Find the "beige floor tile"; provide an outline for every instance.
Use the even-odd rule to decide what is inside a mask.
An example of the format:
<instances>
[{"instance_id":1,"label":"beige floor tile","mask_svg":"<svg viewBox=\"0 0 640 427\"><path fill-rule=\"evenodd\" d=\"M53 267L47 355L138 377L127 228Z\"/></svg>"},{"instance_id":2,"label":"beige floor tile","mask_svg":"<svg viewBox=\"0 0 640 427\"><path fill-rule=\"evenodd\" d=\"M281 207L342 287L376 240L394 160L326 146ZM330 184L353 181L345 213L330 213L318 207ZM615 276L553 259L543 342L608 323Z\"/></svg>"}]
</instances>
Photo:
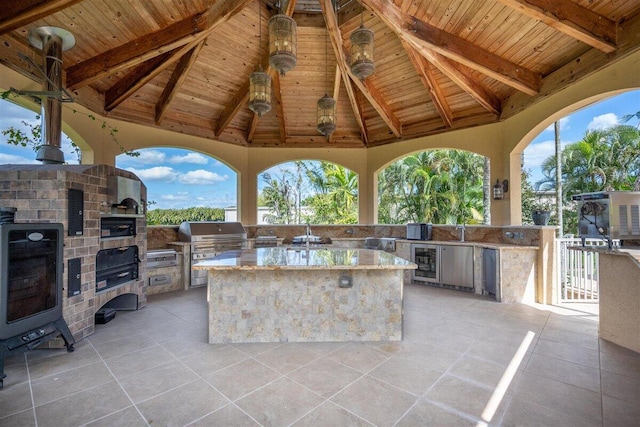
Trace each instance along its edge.
<instances>
[{"instance_id":1,"label":"beige floor tile","mask_svg":"<svg viewBox=\"0 0 640 427\"><path fill-rule=\"evenodd\" d=\"M293 345L282 345L258 354L255 357L256 359L273 369L283 374L286 374L320 357L315 353L309 350Z\"/></svg>"},{"instance_id":2,"label":"beige floor tile","mask_svg":"<svg viewBox=\"0 0 640 427\"><path fill-rule=\"evenodd\" d=\"M199 419L229 403L227 399L203 380L200 379L168 391L138 404L138 408L149 424L164 426L183 426Z\"/></svg>"},{"instance_id":3,"label":"beige floor tile","mask_svg":"<svg viewBox=\"0 0 640 427\"><path fill-rule=\"evenodd\" d=\"M92 387L97 386L111 382L115 379L102 361L83 366L58 373L32 381L32 388L33 398L36 406L41 405L84 390Z\"/></svg>"},{"instance_id":4,"label":"beige floor tile","mask_svg":"<svg viewBox=\"0 0 640 427\"><path fill-rule=\"evenodd\" d=\"M447 407L466 415L467 417L479 419L488 403L493 392L493 388L489 387L482 387L475 383L455 377L451 375L445 375L423 396L433 402L437 402Z\"/></svg>"},{"instance_id":5,"label":"beige floor tile","mask_svg":"<svg viewBox=\"0 0 640 427\"><path fill-rule=\"evenodd\" d=\"M155 345L138 351L115 357L105 360L106 364L116 378L120 379L126 376L141 372L147 369L153 368L157 366L171 362L176 359L159 345Z\"/></svg>"},{"instance_id":6,"label":"beige floor tile","mask_svg":"<svg viewBox=\"0 0 640 427\"><path fill-rule=\"evenodd\" d=\"M472 420L464 417L463 415L438 406L431 402L425 399L421 399L404 415L396 425L398 427L434 426L443 427L453 427L476 426L476 419Z\"/></svg>"},{"instance_id":7,"label":"beige floor tile","mask_svg":"<svg viewBox=\"0 0 640 427\"><path fill-rule=\"evenodd\" d=\"M19 384L7 385L0 392L0 417L4 417L16 413L17 413L33 407L30 388L30 384L27 382L23 382Z\"/></svg>"},{"instance_id":8,"label":"beige floor tile","mask_svg":"<svg viewBox=\"0 0 640 427\"><path fill-rule=\"evenodd\" d=\"M534 353L559 359L599 369L600 361L599 352L594 350L586 349L582 347L541 339L536 344L533 350Z\"/></svg>"},{"instance_id":9,"label":"beige floor tile","mask_svg":"<svg viewBox=\"0 0 640 427\"><path fill-rule=\"evenodd\" d=\"M613 397L620 400L640 405L640 378L637 378L624 375L620 375L603 370L601 373L602 393L607 396Z\"/></svg>"},{"instance_id":10,"label":"beige floor tile","mask_svg":"<svg viewBox=\"0 0 640 427\"><path fill-rule=\"evenodd\" d=\"M327 357L334 361L345 365L364 374L379 365L388 359L390 355L372 347L364 343L349 343L349 344L328 355Z\"/></svg>"},{"instance_id":11,"label":"beige floor tile","mask_svg":"<svg viewBox=\"0 0 640 427\"><path fill-rule=\"evenodd\" d=\"M230 404L200 419L189 425L189 427L209 427L214 426L253 427L257 427L260 425L248 415L233 404Z\"/></svg>"},{"instance_id":12,"label":"beige floor tile","mask_svg":"<svg viewBox=\"0 0 640 427\"><path fill-rule=\"evenodd\" d=\"M486 360L492 363L501 364L506 366L510 363L521 345L522 342L506 344L495 343L488 340L478 340L469 349L466 354L478 358ZM532 347L529 347L528 351L532 351Z\"/></svg>"},{"instance_id":13,"label":"beige floor tile","mask_svg":"<svg viewBox=\"0 0 640 427\"><path fill-rule=\"evenodd\" d=\"M402 357L392 357L367 374L368 375L415 395L420 396L424 393L443 375L444 371L440 370L431 369L428 364L411 363L410 358Z\"/></svg>"},{"instance_id":14,"label":"beige floor tile","mask_svg":"<svg viewBox=\"0 0 640 427\"><path fill-rule=\"evenodd\" d=\"M113 427L117 426L136 427L148 427L148 424L141 414L133 405L129 407L108 415L87 424L86 427Z\"/></svg>"},{"instance_id":15,"label":"beige floor tile","mask_svg":"<svg viewBox=\"0 0 640 427\"><path fill-rule=\"evenodd\" d=\"M574 427L578 426L585 427L597 427L602 425L599 420L584 418L576 414L567 414L538 404L534 402L513 398L509 404L507 414L501 419L500 427L544 426L551 427Z\"/></svg>"},{"instance_id":16,"label":"beige floor tile","mask_svg":"<svg viewBox=\"0 0 640 427\"><path fill-rule=\"evenodd\" d=\"M325 358L314 361L298 369L287 375L287 377L306 387L327 399L362 376L364 374L332 360Z\"/></svg>"},{"instance_id":17,"label":"beige floor tile","mask_svg":"<svg viewBox=\"0 0 640 427\"><path fill-rule=\"evenodd\" d=\"M45 376L75 368L100 361L100 358L98 354L90 343L81 341L74 346L75 350L67 353L66 349L38 349L27 353L27 357L29 368L29 374L32 380Z\"/></svg>"},{"instance_id":18,"label":"beige floor tile","mask_svg":"<svg viewBox=\"0 0 640 427\"><path fill-rule=\"evenodd\" d=\"M538 354L533 354L528 363L525 371L536 375L540 375L555 380L599 393L600 391L600 371L594 368Z\"/></svg>"},{"instance_id":19,"label":"beige floor tile","mask_svg":"<svg viewBox=\"0 0 640 427\"><path fill-rule=\"evenodd\" d=\"M498 384L505 372L506 368L504 365L496 364L486 360L466 355L463 355L447 372L447 373L460 378L470 380L488 387L494 387Z\"/></svg>"},{"instance_id":20,"label":"beige floor tile","mask_svg":"<svg viewBox=\"0 0 640 427\"><path fill-rule=\"evenodd\" d=\"M580 332L571 331L555 327L547 326L542 332L540 336L541 339L577 346L593 350L599 350L597 335L580 333Z\"/></svg>"},{"instance_id":21,"label":"beige floor tile","mask_svg":"<svg viewBox=\"0 0 640 427\"><path fill-rule=\"evenodd\" d=\"M378 380L368 377L363 377L333 397L332 396L331 401L377 426L392 426L414 403L417 399L417 397Z\"/></svg>"},{"instance_id":22,"label":"beige floor tile","mask_svg":"<svg viewBox=\"0 0 640 427\"><path fill-rule=\"evenodd\" d=\"M158 345L153 339L142 333L134 335L132 335L106 342L94 344L95 349L102 359L107 359L124 355L130 353L136 352L142 349Z\"/></svg>"},{"instance_id":23,"label":"beige floor tile","mask_svg":"<svg viewBox=\"0 0 640 427\"><path fill-rule=\"evenodd\" d=\"M5 416L6 413L0 412L0 421L0 426L15 427L31 427L36 426L34 412L31 408L30 409L9 415Z\"/></svg>"},{"instance_id":24,"label":"beige floor tile","mask_svg":"<svg viewBox=\"0 0 640 427\"><path fill-rule=\"evenodd\" d=\"M637 401L629 403L631 402L624 401L607 396L603 396L603 407L604 417L603 427L622 427L626 426L633 427L638 426L640 418L640 406Z\"/></svg>"},{"instance_id":25,"label":"beige floor tile","mask_svg":"<svg viewBox=\"0 0 640 427\"><path fill-rule=\"evenodd\" d=\"M27 363L24 354L14 354L4 359L4 373L6 376L3 380L3 384L5 388L28 381L29 377L27 369Z\"/></svg>"},{"instance_id":26,"label":"beige floor tile","mask_svg":"<svg viewBox=\"0 0 640 427\"><path fill-rule=\"evenodd\" d=\"M204 377L204 379L231 400L234 401L275 380L283 375L253 359L246 359L238 363L217 371Z\"/></svg>"},{"instance_id":27,"label":"beige floor tile","mask_svg":"<svg viewBox=\"0 0 640 427\"><path fill-rule=\"evenodd\" d=\"M323 402L323 399L314 393L288 379L283 378L264 387L235 402L241 409L264 426L280 426L289 425L311 411Z\"/></svg>"},{"instance_id":28,"label":"beige floor tile","mask_svg":"<svg viewBox=\"0 0 640 427\"><path fill-rule=\"evenodd\" d=\"M610 353L640 359L640 353L631 350L616 344L604 339L599 339L600 347L600 351L604 353Z\"/></svg>"},{"instance_id":29,"label":"beige floor tile","mask_svg":"<svg viewBox=\"0 0 640 427\"><path fill-rule=\"evenodd\" d=\"M330 402L326 402L317 408L292 425L292 427L306 427L329 426L371 427L374 425L365 420Z\"/></svg>"},{"instance_id":30,"label":"beige floor tile","mask_svg":"<svg viewBox=\"0 0 640 427\"><path fill-rule=\"evenodd\" d=\"M109 323L101 325L99 324L95 326L94 334L90 335L88 339L90 341L95 345L96 344L102 343L119 339L138 334L141 332L139 328L127 319L122 318L121 313L117 312L116 317Z\"/></svg>"},{"instance_id":31,"label":"beige floor tile","mask_svg":"<svg viewBox=\"0 0 640 427\"><path fill-rule=\"evenodd\" d=\"M282 346L287 344L279 343L240 343L238 344L232 344L233 347L237 349L250 356L257 356L258 354L266 352Z\"/></svg>"},{"instance_id":32,"label":"beige floor tile","mask_svg":"<svg viewBox=\"0 0 640 427\"><path fill-rule=\"evenodd\" d=\"M635 378L640 378L640 358L629 356L620 353L608 352L606 353L601 353L600 357L602 370Z\"/></svg>"},{"instance_id":33,"label":"beige floor tile","mask_svg":"<svg viewBox=\"0 0 640 427\"><path fill-rule=\"evenodd\" d=\"M220 344L211 344L206 349L179 359L186 365L198 374L202 376L207 375L248 358L248 356L231 346Z\"/></svg>"},{"instance_id":34,"label":"beige floor tile","mask_svg":"<svg viewBox=\"0 0 640 427\"><path fill-rule=\"evenodd\" d=\"M519 372L513 384L513 393L514 397L527 402L533 402L557 412L563 413L571 417L580 417L599 421L602 417L602 410L601 395L595 392L560 382L555 380L524 372Z\"/></svg>"},{"instance_id":35,"label":"beige floor tile","mask_svg":"<svg viewBox=\"0 0 640 427\"><path fill-rule=\"evenodd\" d=\"M171 389L195 380L199 377L191 370L178 361L174 361L169 363L152 368L136 374L130 375L119 380L121 385L135 403L138 403Z\"/></svg>"},{"instance_id":36,"label":"beige floor tile","mask_svg":"<svg viewBox=\"0 0 640 427\"><path fill-rule=\"evenodd\" d=\"M35 407L38 427L54 427L77 426L93 421L123 409L131 405L131 401L127 397L120 386L115 381L113 382L94 387L49 403Z\"/></svg>"}]
</instances>

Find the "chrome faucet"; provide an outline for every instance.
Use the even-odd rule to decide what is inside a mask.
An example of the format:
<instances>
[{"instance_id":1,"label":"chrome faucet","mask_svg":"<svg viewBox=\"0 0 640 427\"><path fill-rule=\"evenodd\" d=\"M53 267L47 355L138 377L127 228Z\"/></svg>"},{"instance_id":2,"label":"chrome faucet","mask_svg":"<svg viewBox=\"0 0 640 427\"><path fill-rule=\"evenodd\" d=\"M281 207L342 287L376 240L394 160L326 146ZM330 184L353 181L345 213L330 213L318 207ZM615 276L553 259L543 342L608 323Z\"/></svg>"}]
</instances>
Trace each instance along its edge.
<instances>
[{"instance_id":1,"label":"chrome faucet","mask_svg":"<svg viewBox=\"0 0 640 427\"><path fill-rule=\"evenodd\" d=\"M465 240L465 225L464 223L456 226L456 230L460 229L460 242L464 242Z\"/></svg>"}]
</instances>

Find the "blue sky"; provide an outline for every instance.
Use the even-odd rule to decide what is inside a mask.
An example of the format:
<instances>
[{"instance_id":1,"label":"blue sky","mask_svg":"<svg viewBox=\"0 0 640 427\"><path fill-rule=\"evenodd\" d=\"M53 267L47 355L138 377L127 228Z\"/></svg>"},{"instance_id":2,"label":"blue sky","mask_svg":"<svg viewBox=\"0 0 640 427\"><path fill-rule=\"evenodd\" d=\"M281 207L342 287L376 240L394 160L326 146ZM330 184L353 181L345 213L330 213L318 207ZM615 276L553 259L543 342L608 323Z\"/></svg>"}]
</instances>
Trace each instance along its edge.
<instances>
[{"instance_id":1,"label":"blue sky","mask_svg":"<svg viewBox=\"0 0 640 427\"><path fill-rule=\"evenodd\" d=\"M134 172L147 186L149 200L156 203L149 208L184 208L196 206L225 207L236 205L236 175L234 171L216 159L202 154L181 149L153 148L138 151L142 154L137 158L121 155L116 158L116 166ZM560 132L562 145L580 140L587 130L602 129L616 125L622 116L640 111L640 89L597 103L575 112L560 120L561 128ZM554 153L554 133L552 125L534 139L524 152L524 167L531 171L532 183L542 178L539 167L546 158ZM13 126L23 129L22 120L37 124L36 114L12 103L0 100L0 130ZM6 137L0 134L0 164L40 164L35 159L35 152L29 148L14 146L6 143ZM66 161L71 164L78 164L76 155L71 148L69 139L65 137L62 142ZM263 185L259 179L259 189ZM271 170L277 172L278 166ZM636 125L638 121L629 122Z\"/></svg>"}]
</instances>

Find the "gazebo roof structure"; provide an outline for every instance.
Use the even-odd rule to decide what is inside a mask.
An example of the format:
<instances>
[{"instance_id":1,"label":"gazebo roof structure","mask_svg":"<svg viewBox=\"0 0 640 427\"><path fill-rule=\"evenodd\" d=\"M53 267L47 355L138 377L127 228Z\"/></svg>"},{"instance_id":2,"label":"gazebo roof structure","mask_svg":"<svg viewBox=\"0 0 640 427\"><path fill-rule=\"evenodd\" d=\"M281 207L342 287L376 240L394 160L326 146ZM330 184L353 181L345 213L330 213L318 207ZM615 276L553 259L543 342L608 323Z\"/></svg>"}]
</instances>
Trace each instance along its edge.
<instances>
[{"instance_id":1,"label":"gazebo roof structure","mask_svg":"<svg viewBox=\"0 0 640 427\"><path fill-rule=\"evenodd\" d=\"M75 36L75 46L63 53L63 85L77 103L102 116L199 137L216 144L221 143L247 147L303 147L368 148L503 121L577 81L637 51L639 1L581 0L431 0L427 1L375 0L199 0L187 1L18 0L5 2L0 10L0 63L39 83L43 78L37 69L42 51L29 44L29 32L41 26L65 28ZM293 17L297 24L297 66L282 76L268 65L268 19L279 12ZM350 34L362 24L374 32L375 73L361 82L350 70ZM260 64L273 78L272 110L260 118L249 109L249 76ZM328 139L316 130L316 101L326 93L337 100L337 129Z\"/></svg>"}]
</instances>

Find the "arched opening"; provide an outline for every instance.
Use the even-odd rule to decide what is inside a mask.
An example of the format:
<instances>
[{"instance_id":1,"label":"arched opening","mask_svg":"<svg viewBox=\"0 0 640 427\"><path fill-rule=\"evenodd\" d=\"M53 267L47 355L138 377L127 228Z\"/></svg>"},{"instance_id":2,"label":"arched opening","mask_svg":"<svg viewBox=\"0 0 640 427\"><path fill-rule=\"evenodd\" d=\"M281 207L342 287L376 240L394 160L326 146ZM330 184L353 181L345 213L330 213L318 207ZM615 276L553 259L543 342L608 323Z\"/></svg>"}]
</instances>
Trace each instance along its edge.
<instances>
[{"instance_id":1,"label":"arched opening","mask_svg":"<svg viewBox=\"0 0 640 427\"><path fill-rule=\"evenodd\" d=\"M136 150L139 155L134 157L124 154L116 156L116 167L135 173L147 187L148 221L150 225L158 225L177 224L184 220L225 220L225 212L236 212L238 193L237 173L228 166L213 157L195 151L176 148L156 147Z\"/></svg>"},{"instance_id":2,"label":"arched opening","mask_svg":"<svg viewBox=\"0 0 640 427\"><path fill-rule=\"evenodd\" d=\"M488 170L485 171L485 157L468 151L436 149L417 152L394 161L378 172L377 180L378 200L378 222L385 224L400 224L412 222L423 222L439 224L456 224L460 223L473 224L488 223L485 213L489 214L489 203L484 197L489 178Z\"/></svg>"},{"instance_id":3,"label":"arched opening","mask_svg":"<svg viewBox=\"0 0 640 427\"><path fill-rule=\"evenodd\" d=\"M358 175L349 169L332 162L312 160L297 160L276 165L258 174L258 223L277 224L356 224L358 220Z\"/></svg>"},{"instance_id":4,"label":"arched opening","mask_svg":"<svg viewBox=\"0 0 640 427\"><path fill-rule=\"evenodd\" d=\"M551 213L550 225L560 225L556 209L556 141L561 151L561 181L563 210L561 235L577 233L577 213L571 196L582 193L611 190L633 190L640 177L640 127L640 90L604 94L570 106L553 115L536 127L538 134L527 134L531 138L522 152L522 224L532 224L532 211L547 211ZM557 140L554 122L558 123Z\"/></svg>"}]
</instances>

